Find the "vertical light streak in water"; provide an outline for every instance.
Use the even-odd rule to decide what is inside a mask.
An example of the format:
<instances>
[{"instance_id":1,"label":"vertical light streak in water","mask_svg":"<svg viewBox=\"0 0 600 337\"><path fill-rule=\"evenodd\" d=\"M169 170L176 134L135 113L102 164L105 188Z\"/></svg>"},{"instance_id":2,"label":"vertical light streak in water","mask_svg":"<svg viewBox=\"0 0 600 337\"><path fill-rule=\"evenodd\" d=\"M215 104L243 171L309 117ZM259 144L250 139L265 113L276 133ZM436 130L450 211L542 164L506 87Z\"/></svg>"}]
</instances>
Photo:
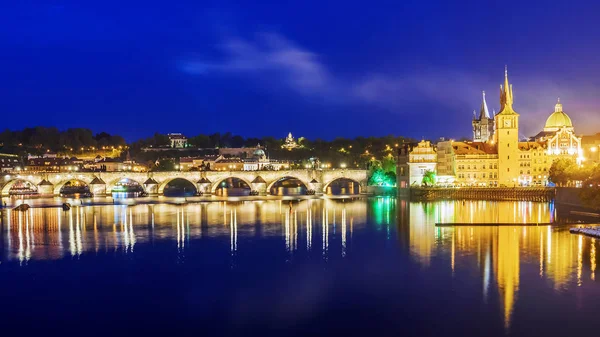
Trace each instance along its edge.
<instances>
[{"instance_id":1,"label":"vertical light streak in water","mask_svg":"<svg viewBox=\"0 0 600 337\"><path fill-rule=\"evenodd\" d=\"M455 230L452 231L451 246L451 268L453 274L455 270L455 239Z\"/></svg>"},{"instance_id":2,"label":"vertical light streak in water","mask_svg":"<svg viewBox=\"0 0 600 337\"><path fill-rule=\"evenodd\" d=\"M11 230L11 224L12 212L9 208L7 211L7 244L8 252L11 252L12 245Z\"/></svg>"},{"instance_id":3,"label":"vertical light streak in water","mask_svg":"<svg viewBox=\"0 0 600 337\"><path fill-rule=\"evenodd\" d=\"M551 226L548 226L547 229L547 247L546 245L547 251L547 255L546 260L547 258L547 263L549 266L552 262L551 256L552 250L552 230Z\"/></svg>"},{"instance_id":4,"label":"vertical light streak in water","mask_svg":"<svg viewBox=\"0 0 600 337\"><path fill-rule=\"evenodd\" d=\"M129 219L129 225L130 243L130 251L133 252L134 246L136 242L136 239L135 234L133 229L132 210L130 210Z\"/></svg>"},{"instance_id":5,"label":"vertical light streak in water","mask_svg":"<svg viewBox=\"0 0 600 337\"><path fill-rule=\"evenodd\" d=\"M335 208L332 210L333 214L332 219L333 235L335 236L336 232L336 210Z\"/></svg>"},{"instance_id":6,"label":"vertical light streak in water","mask_svg":"<svg viewBox=\"0 0 600 337\"><path fill-rule=\"evenodd\" d=\"M25 215L24 214L25 221L24 226L25 224L25 229L24 227L25 233L25 247L24 252L25 260L27 260L28 250L29 252L30 247L30 243L29 224L29 217L28 213L31 211L29 209Z\"/></svg>"},{"instance_id":7,"label":"vertical light streak in water","mask_svg":"<svg viewBox=\"0 0 600 337\"><path fill-rule=\"evenodd\" d=\"M124 253L128 253L130 245L130 241L129 230L127 222L127 211L126 207L122 213L121 218L122 236L124 244Z\"/></svg>"},{"instance_id":8,"label":"vertical light streak in water","mask_svg":"<svg viewBox=\"0 0 600 337\"><path fill-rule=\"evenodd\" d=\"M76 254L75 235L74 233L73 222L73 218L72 209L71 209L67 212L69 212L69 244L70 252L71 256L75 256Z\"/></svg>"},{"instance_id":9,"label":"vertical light streak in water","mask_svg":"<svg viewBox=\"0 0 600 337\"><path fill-rule=\"evenodd\" d=\"M31 247L30 226L30 218L29 213L31 213L33 209L29 209L26 214L25 217L25 224L26 238L25 259L27 261L30 259L31 255ZM33 224L31 224L31 227L33 227Z\"/></svg>"},{"instance_id":10,"label":"vertical light streak in water","mask_svg":"<svg viewBox=\"0 0 600 337\"><path fill-rule=\"evenodd\" d=\"M94 212L93 219L93 224L94 238L95 252L97 253L99 249L99 243L97 223L97 218L95 213Z\"/></svg>"},{"instance_id":11,"label":"vertical light streak in water","mask_svg":"<svg viewBox=\"0 0 600 337\"><path fill-rule=\"evenodd\" d=\"M322 233L323 239L322 237L323 243L323 255L324 259L327 259L328 245L328 230L329 226L328 219L328 211L325 207L323 210L322 229Z\"/></svg>"},{"instance_id":12,"label":"vertical light streak in water","mask_svg":"<svg viewBox=\"0 0 600 337\"><path fill-rule=\"evenodd\" d=\"M155 221L154 207L153 209L152 207L151 220L151 225L152 229L154 229Z\"/></svg>"},{"instance_id":13,"label":"vertical light streak in water","mask_svg":"<svg viewBox=\"0 0 600 337\"><path fill-rule=\"evenodd\" d=\"M62 254L63 248L62 235L62 231L61 227L62 223L62 216L61 209L59 208L57 208L57 212L58 234L57 232L58 237L57 240L58 238L59 249Z\"/></svg>"},{"instance_id":14,"label":"vertical light streak in water","mask_svg":"<svg viewBox=\"0 0 600 337\"><path fill-rule=\"evenodd\" d=\"M590 263L591 265L591 280L595 280L596 260L596 247L595 243L596 241L593 237L591 240Z\"/></svg>"},{"instance_id":15,"label":"vertical light streak in water","mask_svg":"<svg viewBox=\"0 0 600 337\"><path fill-rule=\"evenodd\" d=\"M35 248L35 239L34 222L33 209L30 209L29 211L30 217L30 229L31 243L31 247L32 249Z\"/></svg>"},{"instance_id":16,"label":"vertical light streak in water","mask_svg":"<svg viewBox=\"0 0 600 337\"><path fill-rule=\"evenodd\" d=\"M181 248L181 235L180 220L179 209L176 209L176 230L177 248L178 252L180 252Z\"/></svg>"},{"instance_id":17,"label":"vertical light streak in water","mask_svg":"<svg viewBox=\"0 0 600 337\"><path fill-rule=\"evenodd\" d=\"M309 203L309 206L307 210L307 222L306 233L307 247L307 251L311 251L312 239L312 210Z\"/></svg>"},{"instance_id":18,"label":"vertical light streak in water","mask_svg":"<svg viewBox=\"0 0 600 337\"><path fill-rule=\"evenodd\" d=\"M293 247L293 251L297 250L297 246L298 230L298 223L297 210L294 210L293 229L293 241L292 239Z\"/></svg>"},{"instance_id":19,"label":"vertical light streak in water","mask_svg":"<svg viewBox=\"0 0 600 337\"><path fill-rule=\"evenodd\" d=\"M22 228L23 226L22 212L18 212L18 238L19 242L18 257L20 262L23 262L24 258L23 236Z\"/></svg>"},{"instance_id":20,"label":"vertical light streak in water","mask_svg":"<svg viewBox=\"0 0 600 337\"><path fill-rule=\"evenodd\" d=\"M484 302L487 303L489 289L491 277L491 256L490 247L488 246L486 251L485 258L484 267L484 271L483 288Z\"/></svg>"},{"instance_id":21,"label":"vertical light streak in water","mask_svg":"<svg viewBox=\"0 0 600 337\"><path fill-rule=\"evenodd\" d=\"M581 286L582 284L582 279L583 259L582 252L583 246L583 239L582 235L578 235L578 245L577 266L577 286Z\"/></svg>"},{"instance_id":22,"label":"vertical light streak in water","mask_svg":"<svg viewBox=\"0 0 600 337\"><path fill-rule=\"evenodd\" d=\"M542 277L543 277L544 271L543 263L544 249L544 240L543 231L540 231L540 242L539 269L539 276Z\"/></svg>"},{"instance_id":23,"label":"vertical light streak in water","mask_svg":"<svg viewBox=\"0 0 600 337\"><path fill-rule=\"evenodd\" d=\"M224 206L223 215L223 224L226 225L227 223L227 202L223 202L223 208Z\"/></svg>"},{"instance_id":24,"label":"vertical light streak in water","mask_svg":"<svg viewBox=\"0 0 600 337\"><path fill-rule=\"evenodd\" d=\"M341 228L342 234L341 232L342 242L342 257L346 257L346 244L347 234L346 213L346 209L345 207L342 211Z\"/></svg>"},{"instance_id":25,"label":"vertical light streak in water","mask_svg":"<svg viewBox=\"0 0 600 337\"><path fill-rule=\"evenodd\" d=\"M237 251L237 210L232 209L230 212L230 251L232 255Z\"/></svg>"},{"instance_id":26,"label":"vertical light streak in water","mask_svg":"<svg viewBox=\"0 0 600 337\"><path fill-rule=\"evenodd\" d=\"M285 212L284 215L284 232L286 251L289 252L290 252L290 212Z\"/></svg>"},{"instance_id":27,"label":"vertical light streak in water","mask_svg":"<svg viewBox=\"0 0 600 337\"><path fill-rule=\"evenodd\" d=\"M81 216L80 212L76 212L76 226L75 233L76 241L75 243L76 247L77 255L81 255L82 251L82 242L80 226L81 226Z\"/></svg>"}]
</instances>

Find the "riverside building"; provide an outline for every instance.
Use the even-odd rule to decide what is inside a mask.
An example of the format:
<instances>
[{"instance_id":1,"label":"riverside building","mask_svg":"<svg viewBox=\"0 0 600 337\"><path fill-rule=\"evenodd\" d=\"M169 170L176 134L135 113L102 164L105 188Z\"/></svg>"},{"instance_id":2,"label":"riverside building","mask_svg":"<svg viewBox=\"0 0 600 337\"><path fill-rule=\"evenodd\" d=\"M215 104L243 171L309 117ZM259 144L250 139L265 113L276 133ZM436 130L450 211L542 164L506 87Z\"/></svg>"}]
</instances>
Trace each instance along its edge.
<instances>
[{"instance_id":1,"label":"riverside building","mask_svg":"<svg viewBox=\"0 0 600 337\"><path fill-rule=\"evenodd\" d=\"M553 161L559 158L569 158L581 163L584 159L580 136L576 136L571 119L564 111L559 99L553 111L547 119L543 130L529 139L519 139L519 115L513 107L514 102L512 85L509 83L507 70L505 70L504 84L500 86L500 108L497 114L490 115L484 92L479 114L475 113L472 121L473 141L441 141L434 145L421 142L418 146L406 148L400 152L398 164L398 186L402 187L420 185L421 173L413 168L419 165L419 154L425 151L437 154L435 164L428 169L435 168L438 184L456 186L497 186L502 187L525 186L545 186L548 182L548 172Z\"/></svg>"}]
</instances>

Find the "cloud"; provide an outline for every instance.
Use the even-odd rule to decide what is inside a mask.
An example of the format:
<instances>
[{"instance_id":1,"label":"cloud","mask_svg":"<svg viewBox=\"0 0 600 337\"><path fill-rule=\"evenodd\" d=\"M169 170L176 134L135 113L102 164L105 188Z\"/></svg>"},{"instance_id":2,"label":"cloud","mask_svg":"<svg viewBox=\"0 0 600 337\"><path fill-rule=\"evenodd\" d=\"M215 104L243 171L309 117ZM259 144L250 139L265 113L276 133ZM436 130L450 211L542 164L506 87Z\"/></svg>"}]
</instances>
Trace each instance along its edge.
<instances>
[{"instance_id":1,"label":"cloud","mask_svg":"<svg viewBox=\"0 0 600 337\"><path fill-rule=\"evenodd\" d=\"M274 33L259 34L256 41L249 41L236 37L226 39L219 47L224 57L223 61L210 63L204 60L199 60L184 62L182 69L188 73L197 74L222 73L272 73L274 76L268 78L278 84L285 84L288 88L301 94L326 97L333 94L338 95L343 93L339 83L331 74L320 60L318 55L308 50L299 47L282 36Z\"/></svg>"},{"instance_id":2,"label":"cloud","mask_svg":"<svg viewBox=\"0 0 600 337\"><path fill-rule=\"evenodd\" d=\"M196 59L182 63L182 70L187 73L205 76L221 74L239 75L246 74L270 88L286 88L306 98L314 98L334 104L347 105L363 105L381 108L400 115L427 113L433 118L446 119L456 125L456 120L464 121L464 131L469 130L472 111L479 108L481 90L488 90L487 100L490 110L499 108L497 97L504 70L500 67L497 77L472 71L430 67L423 69L409 66L396 73L381 72L374 69L364 74L357 70L350 78L344 78L334 73L320 54L302 47L279 34L270 32L258 34L250 40L234 36L225 37L217 48L219 56L216 60ZM580 88L570 88L566 83L557 83L551 77L519 78L514 87L516 100L515 107L521 114L522 135L533 135L543 128L544 120L552 112L557 96L564 97L565 110L580 113L571 115L577 132L593 132L588 124L579 126L577 120L591 120L597 126L600 122L600 114L591 114L596 103L600 104L595 94L596 87L583 93ZM586 97L585 102L574 102L578 97ZM433 111L422 111L429 108Z\"/></svg>"}]
</instances>

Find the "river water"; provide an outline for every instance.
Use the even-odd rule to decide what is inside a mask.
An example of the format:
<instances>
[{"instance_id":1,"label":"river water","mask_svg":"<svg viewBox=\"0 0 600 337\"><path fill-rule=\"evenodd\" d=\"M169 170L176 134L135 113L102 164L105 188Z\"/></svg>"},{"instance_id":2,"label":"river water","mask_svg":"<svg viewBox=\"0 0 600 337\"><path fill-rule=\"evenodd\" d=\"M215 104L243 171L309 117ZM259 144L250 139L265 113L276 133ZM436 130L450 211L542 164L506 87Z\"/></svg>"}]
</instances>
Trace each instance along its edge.
<instances>
[{"instance_id":1,"label":"river water","mask_svg":"<svg viewBox=\"0 0 600 337\"><path fill-rule=\"evenodd\" d=\"M388 197L297 200L265 200L205 202L180 205L160 204L77 206L66 212L59 208L33 208L26 212L3 210L0 245L0 318L4 332L17 336L61 333L71 335L201 335L321 336L325 335L378 336L406 335L427 336L555 336L596 335L600 326L600 284L595 253L600 249L598 240L570 234L567 227L534 226L470 227L435 227L435 222L554 222L557 215L552 203L515 202L449 201L414 203Z\"/></svg>"}]
</instances>

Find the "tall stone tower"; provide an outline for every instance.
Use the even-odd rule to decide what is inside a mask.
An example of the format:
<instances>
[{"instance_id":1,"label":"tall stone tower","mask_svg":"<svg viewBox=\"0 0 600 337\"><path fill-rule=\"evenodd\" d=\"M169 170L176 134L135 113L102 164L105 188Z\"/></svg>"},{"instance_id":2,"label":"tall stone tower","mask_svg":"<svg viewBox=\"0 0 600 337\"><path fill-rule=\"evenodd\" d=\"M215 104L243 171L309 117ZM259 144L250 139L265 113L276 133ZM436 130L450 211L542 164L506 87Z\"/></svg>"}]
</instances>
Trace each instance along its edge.
<instances>
[{"instance_id":1,"label":"tall stone tower","mask_svg":"<svg viewBox=\"0 0 600 337\"><path fill-rule=\"evenodd\" d=\"M519 174L518 159L519 151L518 146L519 140L518 136L519 132L519 114L513 110L513 94L512 85L509 85L507 71L505 67L505 74L504 85L500 85L500 101L501 109L499 113L495 115L495 121L496 129L494 135L494 143L496 144L498 152L498 184L508 186L517 186Z\"/></svg>"},{"instance_id":2,"label":"tall stone tower","mask_svg":"<svg viewBox=\"0 0 600 337\"><path fill-rule=\"evenodd\" d=\"M490 117L490 114L487 105L485 97L485 91L483 91L482 98L482 102L480 110L479 115L476 115L475 110L472 123L473 127L473 141L482 142L486 142L491 141L493 136L494 130L494 119Z\"/></svg>"}]
</instances>

